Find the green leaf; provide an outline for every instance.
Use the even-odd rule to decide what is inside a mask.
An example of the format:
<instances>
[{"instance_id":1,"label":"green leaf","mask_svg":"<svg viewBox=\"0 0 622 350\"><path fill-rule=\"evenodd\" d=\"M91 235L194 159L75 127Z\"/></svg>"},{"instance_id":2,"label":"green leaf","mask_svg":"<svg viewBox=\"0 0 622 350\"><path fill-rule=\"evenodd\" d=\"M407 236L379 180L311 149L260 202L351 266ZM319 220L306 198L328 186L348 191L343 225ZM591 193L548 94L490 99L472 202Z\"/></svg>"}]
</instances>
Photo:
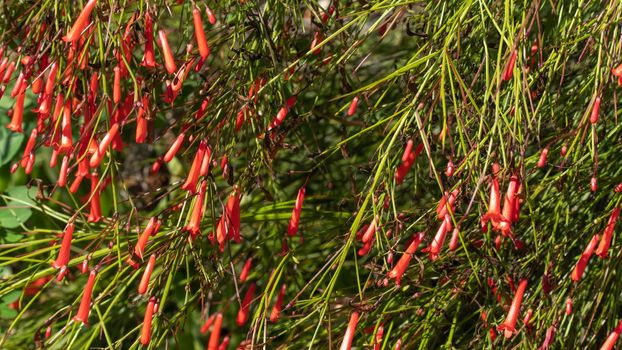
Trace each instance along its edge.
<instances>
[{"instance_id":1,"label":"green leaf","mask_svg":"<svg viewBox=\"0 0 622 350\"><path fill-rule=\"evenodd\" d=\"M34 200L36 188L28 188L25 186L18 186L8 189L4 196L3 196L6 202L6 206L0 206L0 226L6 228L15 228L26 222L32 214L31 208L36 204Z\"/></svg>"},{"instance_id":2,"label":"green leaf","mask_svg":"<svg viewBox=\"0 0 622 350\"><path fill-rule=\"evenodd\" d=\"M21 148L21 146L25 138L24 133L18 133L12 132L7 129L3 127L0 127L0 167L12 161Z\"/></svg>"},{"instance_id":3,"label":"green leaf","mask_svg":"<svg viewBox=\"0 0 622 350\"><path fill-rule=\"evenodd\" d=\"M21 233L13 231L7 229L2 235L2 241L6 243L13 243L19 241L22 237L23 236Z\"/></svg>"}]
</instances>

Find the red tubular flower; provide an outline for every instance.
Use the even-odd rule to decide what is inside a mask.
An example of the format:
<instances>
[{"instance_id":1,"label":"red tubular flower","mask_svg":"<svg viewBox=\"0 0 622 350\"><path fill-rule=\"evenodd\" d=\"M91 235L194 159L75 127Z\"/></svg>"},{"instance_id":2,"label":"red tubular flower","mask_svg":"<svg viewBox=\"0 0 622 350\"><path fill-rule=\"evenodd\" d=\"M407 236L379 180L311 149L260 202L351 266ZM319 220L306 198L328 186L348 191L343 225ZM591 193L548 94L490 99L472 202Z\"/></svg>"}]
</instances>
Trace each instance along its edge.
<instances>
[{"instance_id":1,"label":"red tubular flower","mask_svg":"<svg viewBox=\"0 0 622 350\"><path fill-rule=\"evenodd\" d=\"M73 145L72 139L71 116L71 100L68 98L64 103L62 120L61 125L61 142L58 148L59 154L63 154L69 152Z\"/></svg>"},{"instance_id":2,"label":"red tubular flower","mask_svg":"<svg viewBox=\"0 0 622 350\"><path fill-rule=\"evenodd\" d=\"M350 318L344 337L344 338L340 347L340 350L350 350L356 329L357 324L359 319L359 315L358 311L353 311L350 317Z\"/></svg>"},{"instance_id":3,"label":"red tubular flower","mask_svg":"<svg viewBox=\"0 0 622 350\"><path fill-rule=\"evenodd\" d=\"M230 239L232 238L236 243L240 243L241 239L240 234L240 201L239 192L236 186L233 192L228 198L225 209L226 214L228 221L228 234Z\"/></svg>"},{"instance_id":4,"label":"red tubular flower","mask_svg":"<svg viewBox=\"0 0 622 350\"><path fill-rule=\"evenodd\" d=\"M224 250L224 244L226 237L227 239L228 224L226 220L226 214L223 213L218 221L216 228L216 241L218 242L219 248L221 252Z\"/></svg>"},{"instance_id":5,"label":"red tubular flower","mask_svg":"<svg viewBox=\"0 0 622 350\"><path fill-rule=\"evenodd\" d=\"M596 192L598 187L597 184L597 180L596 176L593 176L590 181L590 187L592 192Z\"/></svg>"},{"instance_id":6,"label":"red tubular flower","mask_svg":"<svg viewBox=\"0 0 622 350\"><path fill-rule=\"evenodd\" d=\"M4 57L0 63L0 78L3 77L4 74L8 64L9 64L9 59L8 57ZM1 78L0 81L1 83Z\"/></svg>"},{"instance_id":7,"label":"red tubular flower","mask_svg":"<svg viewBox=\"0 0 622 350\"><path fill-rule=\"evenodd\" d=\"M428 250L429 254L429 258L433 261L437 259L445 239L447 233L451 228L451 217L448 215L446 215L443 221L438 230L436 235L430 245Z\"/></svg>"},{"instance_id":8,"label":"red tubular flower","mask_svg":"<svg viewBox=\"0 0 622 350\"><path fill-rule=\"evenodd\" d=\"M6 84L7 83L9 83L11 77L14 70L16 66L16 63L13 61L11 61L8 66L2 79L2 82ZM4 89L3 88L2 93L4 93Z\"/></svg>"},{"instance_id":9,"label":"red tubular flower","mask_svg":"<svg viewBox=\"0 0 622 350\"><path fill-rule=\"evenodd\" d=\"M276 323L280 317L280 314L282 310L284 295L285 297L286 288L286 284L282 284L281 288L277 297L277 299L271 311L270 318L271 323Z\"/></svg>"},{"instance_id":10,"label":"red tubular flower","mask_svg":"<svg viewBox=\"0 0 622 350\"><path fill-rule=\"evenodd\" d=\"M296 201L293 208L292 213L288 227L288 234L291 238L297 234L299 226L301 212L306 192L306 187L301 187L298 192Z\"/></svg>"},{"instance_id":11,"label":"red tubular flower","mask_svg":"<svg viewBox=\"0 0 622 350\"><path fill-rule=\"evenodd\" d=\"M171 74L175 73L176 69L177 69L174 58L167 39L165 31L159 30L158 34L159 34L160 43L161 45L165 63L165 67L168 73Z\"/></svg>"},{"instance_id":12,"label":"red tubular flower","mask_svg":"<svg viewBox=\"0 0 622 350\"><path fill-rule=\"evenodd\" d=\"M51 264L55 269L59 269L64 266L65 266L69 263L72 238L74 230L74 223L70 221L67 225L64 231L63 238L57 259Z\"/></svg>"},{"instance_id":13,"label":"red tubular flower","mask_svg":"<svg viewBox=\"0 0 622 350\"><path fill-rule=\"evenodd\" d=\"M115 66L113 69L114 73L113 92L113 101L116 105L120 102L121 98L121 70L119 66Z\"/></svg>"},{"instance_id":14,"label":"red tubular flower","mask_svg":"<svg viewBox=\"0 0 622 350\"><path fill-rule=\"evenodd\" d=\"M498 164L494 163L492 167L492 178L490 194L489 204L487 213L481 218L482 225L484 225L489 221L491 221L494 229L501 232L505 235L511 233L509 229L510 224L508 220L501 215L500 210L500 198L499 181L497 175L500 169Z\"/></svg>"},{"instance_id":15,"label":"red tubular flower","mask_svg":"<svg viewBox=\"0 0 622 350\"><path fill-rule=\"evenodd\" d=\"M517 49L514 49L511 54L504 71L502 78L503 81L508 81L512 78L518 51Z\"/></svg>"},{"instance_id":16,"label":"red tubular flower","mask_svg":"<svg viewBox=\"0 0 622 350\"><path fill-rule=\"evenodd\" d=\"M76 176L74 180L70 186L69 191L72 193L76 193L78 190L81 183L85 176L80 174L76 174Z\"/></svg>"},{"instance_id":17,"label":"red tubular flower","mask_svg":"<svg viewBox=\"0 0 622 350\"><path fill-rule=\"evenodd\" d=\"M377 218L374 218L371 223L367 228L365 232L362 236L361 240L363 243L367 243L373 239L376 231L377 225Z\"/></svg>"},{"instance_id":18,"label":"red tubular flower","mask_svg":"<svg viewBox=\"0 0 622 350\"><path fill-rule=\"evenodd\" d=\"M401 164L396 171L395 175L395 179L397 184L401 184L413 165L418 155L422 152L423 148L423 143L420 143L414 151L412 151L413 144L413 140L408 140L405 150L402 156Z\"/></svg>"},{"instance_id":19,"label":"red tubular flower","mask_svg":"<svg viewBox=\"0 0 622 350\"><path fill-rule=\"evenodd\" d=\"M510 338L516 332L516 328L515 328L521 305L522 301L527 285L527 279L522 279L519 284L506 319L502 324L497 327L497 331L504 331L505 338Z\"/></svg>"},{"instance_id":20,"label":"red tubular flower","mask_svg":"<svg viewBox=\"0 0 622 350\"><path fill-rule=\"evenodd\" d=\"M35 158L35 157L34 153L30 153L28 157L28 158L25 169L25 174L29 174L31 173L34 166Z\"/></svg>"},{"instance_id":21,"label":"red tubular flower","mask_svg":"<svg viewBox=\"0 0 622 350\"><path fill-rule=\"evenodd\" d=\"M147 263L143 274L138 288L138 293L141 294L145 294L147 290L151 275L152 274L156 258L156 254L152 254L149 259Z\"/></svg>"},{"instance_id":22,"label":"red tubular flower","mask_svg":"<svg viewBox=\"0 0 622 350\"><path fill-rule=\"evenodd\" d=\"M8 129L15 132L23 132L23 113L25 97L25 93L20 93L17 97L13 110L10 123L7 126Z\"/></svg>"},{"instance_id":23,"label":"red tubular flower","mask_svg":"<svg viewBox=\"0 0 622 350\"><path fill-rule=\"evenodd\" d=\"M363 256L368 254L371 250L373 246L375 239L373 236L372 239L364 244L363 247L358 250L357 253L359 256Z\"/></svg>"},{"instance_id":24,"label":"red tubular flower","mask_svg":"<svg viewBox=\"0 0 622 350\"><path fill-rule=\"evenodd\" d=\"M147 306L144 316L142 329L141 330L141 334L140 341L142 345L147 345L150 343L152 322L153 314L157 309L156 298L152 296L149 300Z\"/></svg>"},{"instance_id":25,"label":"red tubular flower","mask_svg":"<svg viewBox=\"0 0 622 350\"><path fill-rule=\"evenodd\" d=\"M56 85L56 79L58 68L58 64L57 62L53 62L50 67L50 68L46 82L44 88L44 93L47 95L51 95L54 90L54 88Z\"/></svg>"},{"instance_id":26,"label":"red tubular flower","mask_svg":"<svg viewBox=\"0 0 622 350\"><path fill-rule=\"evenodd\" d=\"M207 319L200 329L201 334L202 333L206 333L209 329L212 324L213 324L217 314L213 314Z\"/></svg>"},{"instance_id":27,"label":"red tubular flower","mask_svg":"<svg viewBox=\"0 0 622 350\"><path fill-rule=\"evenodd\" d=\"M582 278L583 274L591 256L595 249L599 239L599 235L595 234L590 241L582 254L576 264L574 269L571 274L572 281L577 282Z\"/></svg>"},{"instance_id":28,"label":"red tubular flower","mask_svg":"<svg viewBox=\"0 0 622 350\"><path fill-rule=\"evenodd\" d=\"M100 192L100 189L98 189L98 185L99 179L97 173L91 173L90 177L91 183L91 192L89 196L90 200L89 199L90 207L90 212L88 218L88 222L97 222L101 220Z\"/></svg>"},{"instance_id":29,"label":"red tubular flower","mask_svg":"<svg viewBox=\"0 0 622 350\"><path fill-rule=\"evenodd\" d=\"M52 100L52 96L50 95L44 95L46 96L41 96L39 106L37 110L33 110L33 112L39 113L39 117L38 115L40 121L38 125L38 131L43 131L43 126L44 117L48 116L51 108Z\"/></svg>"},{"instance_id":30,"label":"red tubular flower","mask_svg":"<svg viewBox=\"0 0 622 350\"><path fill-rule=\"evenodd\" d=\"M448 196L446 192L445 193L439 202L439 204L436 211L438 220L444 220L445 216L452 213L455 208L455 203L457 196L459 193L459 189L456 189ZM449 210L447 209L449 205Z\"/></svg>"},{"instance_id":31,"label":"red tubular flower","mask_svg":"<svg viewBox=\"0 0 622 350\"><path fill-rule=\"evenodd\" d=\"M254 296L256 285L254 282L249 287L244 297L240 308L238 312L236 322L238 326L242 326L247 322L251 302Z\"/></svg>"},{"instance_id":32,"label":"red tubular flower","mask_svg":"<svg viewBox=\"0 0 622 350\"><path fill-rule=\"evenodd\" d=\"M210 147L208 146L204 155L203 161L202 161L199 175L202 176L207 176L209 173L212 157L212 152Z\"/></svg>"},{"instance_id":33,"label":"red tubular flower","mask_svg":"<svg viewBox=\"0 0 622 350\"><path fill-rule=\"evenodd\" d=\"M450 238L449 249L450 251L454 251L458 248L459 240L459 228L457 227L453 229L451 240Z\"/></svg>"},{"instance_id":34,"label":"red tubular flower","mask_svg":"<svg viewBox=\"0 0 622 350\"><path fill-rule=\"evenodd\" d=\"M97 0L89 0L76 20L67 35L62 38L63 41L70 42L75 42L79 40L83 31L89 23L89 18L92 11L95 7L97 3Z\"/></svg>"},{"instance_id":35,"label":"red tubular flower","mask_svg":"<svg viewBox=\"0 0 622 350\"><path fill-rule=\"evenodd\" d=\"M358 104L359 100L359 96L355 96L351 102L351 103L348 109L347 114L349 116L351 116L355 114Z\"/></svg>"},{"instance_id":36,"label":"red tubular flower","mask_svg":"<svg viewBox=\"0 0 622 350\"><path fill-rule=\"evenodd\" d=\"M198 46L200 56L204 59L210 55L210 49L206 40L200 13L199 9L195 7L193 9L193 16L195 36Z\"/></svg>"},{"instance_id":37,"label":"red tubular flower","mask_svg":"<svg viewBox=\"0 0 622 350\"><path fill-rule=\"evenodd\" d=\"M207 182L203 180L200 187L196 200L193 207L193 211L190 219L188 223L183 229L190 233L192 240L196 239L197 235L200 234L200 224L203 217L204 211L203 206L206 194Z\"/></svg>"},{"instance_id":38,"label":"red tubular flower","mask_svg":"<svg viewBox=\"0 0 622 350\"><path fill-rule=\"evenodd\" d=\"M601 102L601 97L599 96L598 95L595 99L592 110L590 116L590 123L595 124L598 122L599 117L599 113Z\"/></svg>"},{"instance_id":39,"label":"red tubular flower","mask_svg":"<svg viewBox=\"0 0 622 350\"><path fill-rule=\"evenodd\" d=\"M78 311L76 315L73 320L77 322L81 322L85 325L88 325L88 319L90 312L91 305L91 300L92 294L97 272L95 270L91 270L86 284Z\"/></svg>"},{"instance_id":40,"label":"red tubular flower","mask_svg":"<svg viewBox=\"0 0 622 350\"><path fill-rule=\"evenodd\" d=\"M277 127L283 122L289 111L295 105L297 100L297 96L294 95L289 97L286 102L286 105L281 108L273 120L272 120L267 129L268 132L272 131L273 129Z\"/></svg>"},{"instance_id":41,"label":"red tubular flower","mask_svg":"<svg viewBox=\"0 0 622 350\"><path fill-rule=\"evenodd\" d=\"M148 131L147 120L144 115L147 108L148 100L147 96L143 96L141 104L138 109L136 117L136 128L135 141L138 145L144 143L147 137Z\"/></svg>"},{"instance_id":42,"label":"red tubular flower","mask_svg":"<svg viewBox=\"0 0 622 350\"><path fill-rule=\"evenodd\" d=\"M36 128L32 130L29 138L23 153L20 166L25 167L27 163L29 155L31 154L33 150L36 143L37 134L37 130Z\"/></svg>"},{"instance_id":43,"label":"red tubular flower","mask_svg":"<svg viewBox=\"0 0 622 350\"><path fill-rule=\"evenodd\" d=\"M218 350L218 346L220 338L220 334L222 323L222 321L223 317L221 313L217 313L215 318L213 327L210 336L207 348L206 350Z\"/></svg>"},{"instance_id":44,"label":"red tubular flower","mask_svg":"<svg viewBox=\"0 0 622 350\"><path fill-rule=\"evenodd\" d=\"M69 157L65 154L62 161L58 179L57 184L60 188L66 186L67 179L68 165Z\"/></svg>"},{"instance_id":45,"label":"red tubular flower","mask_svg":"<svg viewBox=\"0 0 622 350\"><path fill-rule=\"evenodd\" d=\"M195 155L193 162L189 171L188 176L185 182L181 187L181 188L190 192L191 193L196 193L196 187L200 173L200 170L207 147L207 142L203 140L200 143L196 154Z\"/></svg>"},{"instance_id":46,"label":"red tubular flower","mask_svg":"<svg viewBox=\"0 0 622 350\"><path fill-rule=\"evenodd\" d=\"M242 283L246 281L248 277L250 270L252 266L252 258L248 258L245 263L239 276L239 282Z\"/></svg>"},{"instance_id":47,"label":"red tubular flower","mask_svg":"<svg viewBox=\"0 0 622 350\"><path fill-rule=\"evenodd\" d=\"M389 278L394 278L398 284L402 276L405 272L413 255L416 251L422 240L424 236L423 231L416 234L404 253L393 268L388 275Z\"/></svg>"},{"instance_id":48,"label":"red tubular flower","mask_svg":"<svg viewBox=\"0 0 622 350\"><path fill-rule=\"evenodd\" d=\"M608 337L601 347L600 350L611 350L613 349L616 342L622 332L622 321L619 321L617 325L614 330L610 333Z\"/></svg>"},{"instance_id":49,"label":"red tubular flower","mask_svg":"<svg viewBox=\"0 0 622 350\"><path fill-rule=\"evenodd\" d=\"M149 237L157 233L157 228L159 228L159 223L157 217L152 217L149 221L139 238L134 249L134 253L143 260L143 254L145 250Z\"/></svg>"},{"instance_id":50,"label":"red tubular flower","mask_svg":"<svg viewBox=\"0 0 622 350\"><path fill-rule=\"evenodd\" d=\"M612 212L609 218L608 222L601 239L600 243L597 248L595 252L598 257L602 258L606 258L607 256L608 250L610 246L614 229L620 213L620 207L616 207Z\"/></svg>"},{"instance_id":51,"label":"red tubular flower","mask_svg":"<svg viewBox=\"0 0 622 350\"><path fill-rule=\"evenodd\" d=\"M202 119L204 116L207 109L209 105L210 101L209 96L202 101L202 102L198 110L195 115L195 119L198 120Z\"/></svg>"},{"instance_id":52,"label":"red tubular flower","mask_svg":"<svg viewBox=\"0 0 622 350\"><path fill-rule=\"evenodd\" d=\"M185 137L185 133L181 132L177 137L167 152L162 159L163 159L164 162L170 162L177 153L183 143Z\"/></svg>"},{"instance_id":53,"label":"red tubular flower","mask_svg":"<svg viewBox=\"0 0 622 350\"><path fill-rule=\"evenodd\" d=\"M15 98L18 94L25 90L25 82L24 73L20 72L15 82L12 90L10 94L11 98Z\"/></svg>"},{"instance_id":54,"label":"red tubular flower","mask_svg":"<svg viewBox=\"0 0 622 350\"><path fill-rule=\"evenodd\" d=\"M493 223L493 227L497 230L501 231L504 236L508 237L512 237L511 226L512 222L518 221L517 215L513 211L518 210L517 205L518 199L516 195L520 185L518 181L518 175L512 175L510 180L506 194L504 200L503 208L500 219L495 222L494 216L492 217Z\"/></svg>"},{"instance_id":55,"label":"red tubular flower","mask_svg":"<svg viewBox=\"0 0 622 350\"><path fill-rule=\"evenodd\" d=\"M144 55L142 60L141 65L150 68L152 68L156 66L155 60L155 56L153 42L154 37L153 34L153 22L150 13L147 11L145 15L145 37L146 39L145 44Z\"/></svg>"},{"instance_id":56,"label":"red tubular flower","mask_svg":"<svg viewBox=\"0 0 622 350\"><path fill-rule=\"evenodd\" d=\"M110 144L118 133L119 126L118 122L111 125L109 130L106 134L102 139L98 146L97 150L92 156L89 161L89 165L92 169L98 167L102 160Z\"/></svg>"},{"instance_id":57,"label":"red tubular flower","mask_svg":"<svg viewBox=\"0 0 622 350\"><path fill-rule=\"evenodd\" d=\"M519 180L517 174L511 176L510 180L504 201L503 206L502 215L508 222L508 230L509 228L509 222L513 221L514 215L513 211L515 207L515 203L516 199L515 199L519 184L518 183Z\"/></svg>"}]
</instances>

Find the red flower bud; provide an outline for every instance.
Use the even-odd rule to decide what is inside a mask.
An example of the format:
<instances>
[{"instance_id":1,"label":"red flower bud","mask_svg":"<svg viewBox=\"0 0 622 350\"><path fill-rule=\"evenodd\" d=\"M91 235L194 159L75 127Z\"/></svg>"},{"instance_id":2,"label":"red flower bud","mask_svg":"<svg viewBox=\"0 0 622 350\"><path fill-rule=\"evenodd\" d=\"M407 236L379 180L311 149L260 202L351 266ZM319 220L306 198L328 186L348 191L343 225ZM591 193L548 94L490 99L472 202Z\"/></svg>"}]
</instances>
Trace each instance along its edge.
<instances>
[{"instance_id":1,"label":"red flower bud","mask_svg":"<svg viewBox=\"0 0 622 350\"><path fill-rule=\"evenodd\" d=\"M350 317L350 318L344 337L344 338L340 347L340 350L350 350L355 333L357 324L359 319L359 315L358 311L353 311Z\"/></svg>"},{"instance_id":2,"label":"red flower bud","mask_svg":"<svg viewBox=\"0 0 622 350\"><path fill-rule=\"evenodd\" d=\"M525 293L527 285L527 279L521 280L517 289L509 311L505 321L497 327L497 330L504 331L505 338L510 338L516 331L516 324L520 309L524 293Z\"/></svg>"},{"instance_id":3,"label":"red flower bud","mask_svg":"<svg viewBox=\"0 0 622 350\"><path fill-rule=\"evenodd\" d=\"M589 261L589 260L595 249L599 239L599 235L595 234L590 241L582 254L576 264L574 269L571 274L572 281L577 282L582 278L585 269Z\"/></svg>"},{"instance_id":4,"label":"red flower bud","mask_svg":"<svg viewBox=\"0 0 622 350\"><path fill-rule=\"evenodd\" d=\"M210 49L206 40L200 13L197 7L193 7L193 16L195 36L198 46L200 56L204 59L210 54Z\"/></svg>"},{"instance_id":5,"label":"red flower bud","mask_svg":"<svg viewBox=\"0 0 622 350\"><path fill-rule=\"evenodd\" d=\"M241 284L242 283L246 281L248 277L250 270L252 266L252 258L248 258L245 263L239 276L239 280Z\"/></svg>"},{"instance_id":6,"label":"red flower bud","mask_svg":"<svg viewBox=\"0 0 622 350\"><path fill-rule=\"evenodd\" d=\"M590 123L594 124L598 122L599 116L599 112L601 103L601 99L598 95L595 99L592 110L590 116Z\"/></svg>"},{"instance_id":7,"label":"red flower bud","mask_svg":"<svg viewBox=\"0 0 622 350\"><path fill-rule=\"evenodd\" d=\"M306 191L305 187L301 187L298 192L297 196L292 213L288 227L288 234L291 238L296 235L298 231L301 213L305 195Z\"/></svg>"},{"instance_id":8,"label":"red flower bud","mask_svg":"<svg viewBox=\"0 0 622 350\"><path fill-rule=\"evenodd\" d=\"M64 266L65 266L69 263L72 238L74 230L74 223L70 221L67 225L64 231L63 238L57 259L51 264L55 269L59 269Z\"/></svg>"},{"instance_id":9,"label":"red flower bud","mask_svg":"<svg viewBox=\"0 0 622 350\"><path fill-rule=\"evenodd\" d=\"M286 289L286 285L282 284L281 288L277 297L277 299L271 311L270 318L271 323L276 323L280 317L280 313L281 313L283 301L285 295Z\"/></svg>"},{"instance_id":10,"label":"red flower bud","mask_svg":"<svg viewBox=\"0 0 622 350\"><path fill-rule=\"evenodd\" d=\"M7 126L8 129L17 132L23 132L23 113L25 97L25 93L20 93L17 97L13 110L10 123Z\"/></svg>"},{"instance_id":11,"label":"red flower bud","mask_svg":"<svg viewBox=\"0 0 622 350\"><path fill-rule=\"evenodd\" d=\"M145 294L147 290L149 282L154 266L156 258L156 254L152 254L149 259L147 263L138 288L138 293L141 294Z\"/></svg>"},{"instance_id":12,"label":"red flower bud","mask_svg":"<svg viewBox=\"0 0 622 350\"><path fill-rule=\"evenodd\" d=\"M398 284L402 276L405 272L413 255L416 251L422 240L424 236L423 231L416 234L404 253L393 268L388 275L389 278L394 278Z\"/></svg>"},{"instance_id":13,"label":"red flower bud","mask_svg":"<svg viewBox=\"0 0 622 350\"><path fill-rule=\"evenodd\" d=\"M217 313L215 317L214 324L209 340L208 345L206 350L218 350L218 346L220 338L220 334L222 323L222 321L223 317L221 313Z\"/></svg>"},{"instance_id":14,"label":"red flower bud","mask_svg":"<svg viewBox=\"0 0 622 350\"><path fill-rule=\"evenodd\" d=\"M256 287L255 283L252 283L247 290L242 302L241 306L238 312L236 322L238 326L242 326L247 322L251 302L254 296L255 291Z\"/></svg>"},{"instance_id":15,"label":"red flower bud","mask_svg":"<svg viewBox=\"0 0 622 350\"><path fill-rule=\"evenodd\" d=\"M357 97L356 95L351 102L347 112L347 115L350 116L354 115L356 113L356 109L358 105L359 99L358 95Z\"/></svg>"},{"instance_id":16,"label":"red flower bud","mask_svg":"<svg viewBox=\"0 0 622 350\"><path fill-rule=\"evenodd\" d=\"M207 142L203 140L200 143L198 149L196 153L187 178L185 182L181 187L183 189L188 191L192 193L196 193L196 186L199 178L201 166L203 161L204 155L206 151L207 147Z\"/></svg>"},{"instance_id":17,"label":"red flower bud","mask_svg":"<svg viewBox=\"0 0 622 350\"><path fill-rule=\"evenodd\" d=\"M608 250L611 244L612 237L616 223L618 219L620 212L620 207L615 207L611 213L606 227L603 233L600 243L597 248L595 252L598 257L603 258L607 257Z\"/></svg>"},{"instance_id":18,"label":"red flower bud","mask_svg":"<svg viewBox=\"0 0 622 350\"><path fill-rule=\"evenodd\" d=\"M204 208L203 207L206 193L207 183L204 179L202 182L194 204L192 213L188 224L183 228L191 234L193 241L200 232L200 224L202 220L204 212Z\"/></svg>"},{"instance_id":19,"label":"red flower bud","mask_svg":"<svg viewBox=\"0 0 622 350\"><path fill-rule=\"evenodd\" d=\"M78 311L76 315L73 320L77 322L81 322L86 325L88 325L88 319L90 312L91 305L91 300L92 294L97 272L95 270L91 270L86 284Z\"/></svg>"},{"instance_id":20,"label":"red flower bud","mask_svg":"<svg viewBox=\"0 0 622 350\"><path fill-rule=\"evenodd\" d=\"M147 306L144 316L142 329L141 330L141 334L140 341L142 345L147 345L150 343L151 335L151 330L153 314L157 309L156 298L152 296L149 300Z\"/></svg>"},{"instance_id":21,"label":"red flower bud","mask_svg":"<svg viewBox=\"0 0 622 350\"><path fill-rule=\"evenodd\" d=\"M177 69L174 58L167 39L165 31L159 30L158 34L159 34L160 43L161 45L165 63L165 67L168 73L171 74L175 73L176 69Z\"/></svg>"},{"instance_id":22,"label":"red flower bud","mask_svg":"<svg viewBox=\"0 0 622 350\"><path fill-rule=\"evenodd\" d=\"M413 140L408 140L405 150L402 156L402 161L395 174L395 179L397 184L401 184L413 165L418 155L422 152L423 148L423 143L420 143L414 151L412 151L413 144Z\"/></svg>"},{"instance_id":23,"label":"red flower bud","mask_svg":"<svg viewBox=\"0 0 622 350\"><path fill-rule=\"evenodd\" d=\"M92 11L97 4L97 0L89 0L76 20L67 35L61 39L67 42L75 42L79 40L82 34L82 31L85 29L89 22L89 17Z\"/></svg>"},{"instance_id":24,"label":"red flower bud","mask_svg":"<svg viewBox=\"0 0 622 350\"><path fill-rule=\"evenodd\" d=\"M156 66L155 60L155 56L153 42L154 37L153 34L153 21L148 10L145 15L145 36L146 40L145 43L144 55L142 60L141 65L150 68L152 68Z\"/></svg>"}]
</instances>

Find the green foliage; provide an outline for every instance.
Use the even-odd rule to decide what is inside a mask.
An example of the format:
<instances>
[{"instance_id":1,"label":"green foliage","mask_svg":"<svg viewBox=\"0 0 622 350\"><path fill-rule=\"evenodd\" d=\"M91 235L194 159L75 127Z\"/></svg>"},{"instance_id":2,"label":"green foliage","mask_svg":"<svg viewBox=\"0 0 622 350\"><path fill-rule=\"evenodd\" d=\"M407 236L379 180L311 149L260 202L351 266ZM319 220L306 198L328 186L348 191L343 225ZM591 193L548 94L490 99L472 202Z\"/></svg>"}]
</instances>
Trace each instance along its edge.
<instances>
[{"instance_id":1,"label":"green foliage","mask_svg":"<svg viewBox=\"0 0 622 350\"><path fill-rule=\"evenodd\" d=\"M63 41L87 1L0 1L0 36L5 56L15 63L29 55L33 64L19 63L0 101L0 123L7 126L17 106L11 95L19 72L26 73L28 86L21 133L0 129L0 348L204 349L210 336L198 331L209 315L224 314L220 340L229 335L231 350L246 340L249 347L276 349L336 349L342 344L351 314L360 313L352 348L413 349L508 347L538 349L554 329L550 349L600 347L619 322L618 296L622 290L620 241L616 226L607 258L592 256L580 281L571 281L572 270L595 233L602 237L611 214L621 204L616 185L622 181L618 78L611 71L621 63L621 2L555 1L551 2L456 0L422 2L404 0L311 2L305 1L97 1L88 26L74 45ZM202 196L182 188L203 140L211 147L210 172L199 177L206 189L199 235L191 240L188 228ZM501 232L498 216L487 222L495 181L499 181L501 207L513 175L521 216ZM42 115L35 112L48 96L53 100L65 96L73 145L50 165L65 115ZM219 223L237 190L240 196L241 243L227 238L219 250ZM116 122L120 139L103 148L101 165L90 167L75 192L68 190L90 159L89 142L100 143ZM184 68L199 62L192 10L198 6L211 53L201 68L184 75ZM84 262L97 273L87 327L74 320L82 300L88 273L80 272ZM520 280L528 281L514 333L507 338L500 331ZM399 284L388 275L419 231L424 236ZM63 233L68 223L75 224L65 278L51 264L60 258ZM402 183L396 180L408 140L423 148ZM142 66L147 34L146 15L153 17L156 68ZM288 236L288 226L299 188L307 188L297 236ZM50 95L30 93L35 78L48 79L51 61L60 66ZM149 297L157 299L149 345L139 343ZM166 30L178 71L167 73L157 31ZM149 238L142 259L135 248L150 219L157 217L162 227ZM444 193L459 193L444 225L435 212ZM182 132L185 137L179 152L156 173L151 170ZM38 127L30 174L20 165L29 135ZM145 295L136 292L150 255L158 257ZM235 323L252 283L257 286L245 325ZM120 82L121 102L113 103L114 67L127 67ZM440 228L450 224L458 230L448 230L437 256L429 252ZM279 322L269 319L282 285L287 285ZM136 143L137 119L145 117L148 126L146 143ZM374 219L379 223L366 253L362 235ZM57 185L64 156L69 165L67 186ZM602 100L598 122L589 122L597 96ZM249 257L253 262L247 281L240 281L241 270ZM274 120L293 95L298 99L281 120ZM88 219L96 203L101 204L102 220ZM206 6L215 11L217 23L208 24ZM573 313L565 313L567 299L572 299ZM521 323L528 311L533 313L529 325ZM543 149L549 150L543 165L538 165ZM94 73L98 77L96 93L90 84ZM385 331L380 342L375 340L379 326ZM352 114L348 112L354 98L360 99ZM592 178L599 188L590 191Z\"/></svg>"}]
</instances>

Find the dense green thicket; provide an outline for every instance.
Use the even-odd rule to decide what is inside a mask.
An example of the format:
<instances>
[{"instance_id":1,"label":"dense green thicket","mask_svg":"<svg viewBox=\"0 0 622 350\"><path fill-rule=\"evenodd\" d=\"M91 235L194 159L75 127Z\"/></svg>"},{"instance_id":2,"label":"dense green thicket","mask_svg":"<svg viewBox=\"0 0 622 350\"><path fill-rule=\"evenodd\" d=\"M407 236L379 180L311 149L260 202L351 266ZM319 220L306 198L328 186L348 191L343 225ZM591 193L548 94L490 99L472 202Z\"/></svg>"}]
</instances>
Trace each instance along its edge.
<instances>
[{"instance_id":1,"label":"dense green thicket","mask_svg":"<svg viewBox=\"0 0 622 350\"><path fill-rule=\"evenodd\" d=\"M347 349L347 323L353 323L352 349L479 348L596 348L621 332L619 311L621 244L616 228L622 178L618 97L622 83L622 4L618 1L321 1L95 1L0 1L0 81L3 93L0 112L0 348L203 348L230 340L228 348L297 349ZM300 188L306 190L297 231L291 227ZM222 328L200 333L205 319L222 314ZM144 294L138 290L151 255L156 260ZM167 38L173 60L167 60L161 37ZM412 256L403 274L393 268ZM248 258L252 261L248 278L241 277ZM178 153L169 150L183 136ZM274 310L282 290L282 311ZM145 321L153 321L148 342ZM160 228L142 235L157 220ZM210 46L207 56L200 33ZM517 321L512 332L512 308Z\"/></svg>"}]
</instances>

